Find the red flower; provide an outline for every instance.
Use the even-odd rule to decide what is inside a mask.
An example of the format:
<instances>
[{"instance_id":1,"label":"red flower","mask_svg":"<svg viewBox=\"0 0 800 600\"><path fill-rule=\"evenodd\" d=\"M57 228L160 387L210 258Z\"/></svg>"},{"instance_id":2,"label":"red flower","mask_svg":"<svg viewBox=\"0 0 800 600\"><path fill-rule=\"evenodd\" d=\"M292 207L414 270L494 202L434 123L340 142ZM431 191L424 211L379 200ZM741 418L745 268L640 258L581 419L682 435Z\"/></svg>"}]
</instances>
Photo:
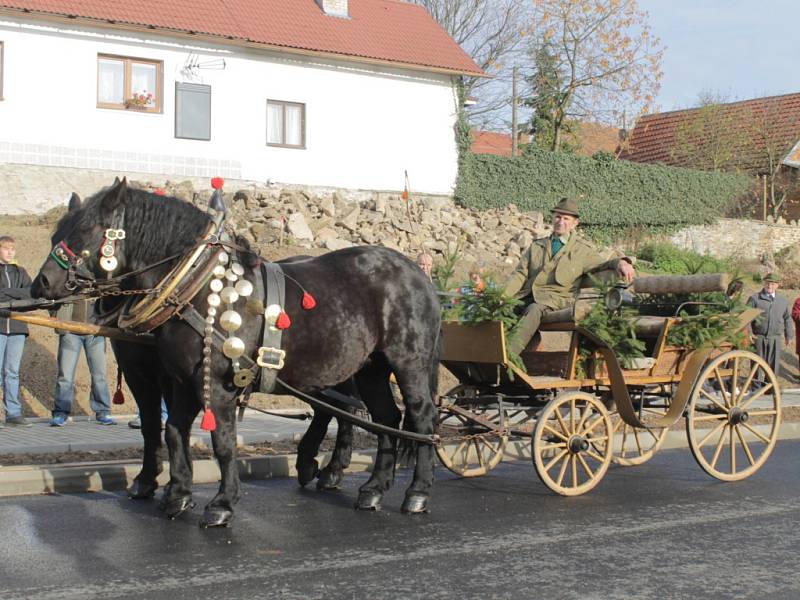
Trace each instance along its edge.
<instances>
[{"instance_id":1,"label":"red flower","mask_svg":"<svg viewBox=\"0 0 800 600\"><path fill-rule=\"evenodd\" d=\"M220 177L215 177L211 179L211 187L216 190L216 189L220 189L223 187L224 183L224 179Z\"/></svg>"},{"instance_id":2,"label":"red flower","mask_svg":"<svg viewBox=\"0 0 800 600\"><path fill-rule=\"evenodd\" d=\"M302 299L302 308L306 310L310 310L316 307L316 302L313 296L307 292L304 292Z\"/></svg>"},{"instance_id":3,"label":"red flower","mask_svg":"<svg viewBox=\"0 0 800 600\"><path fill-rule=\"evenodd\" d=\"M291 321L288 315L284 310L279 315L276 321L275 326L276 328L281 330L289 328L291 325Z\"/></svg>"},{"instance_id":4,"label":"red flower","mask_svg":"<svg viewBox=\"0 0 800 600\"><path fill-rule=\"evenodd\" d=\"M201 423L201 429L205 431L216 431L216 420L213 412L210 407L205 409L203 417Z\"/></svg>"},{"instance_id":5,"label":"red flower","mask_svg":"<svg viewBox=\"0 0 800 600\"><path fill-rule=\"evenodd\" d=\"M166 196L166 191L162 188L156 188L153 193L156 195L161 196Z\"/></svg>"}]
</instances>

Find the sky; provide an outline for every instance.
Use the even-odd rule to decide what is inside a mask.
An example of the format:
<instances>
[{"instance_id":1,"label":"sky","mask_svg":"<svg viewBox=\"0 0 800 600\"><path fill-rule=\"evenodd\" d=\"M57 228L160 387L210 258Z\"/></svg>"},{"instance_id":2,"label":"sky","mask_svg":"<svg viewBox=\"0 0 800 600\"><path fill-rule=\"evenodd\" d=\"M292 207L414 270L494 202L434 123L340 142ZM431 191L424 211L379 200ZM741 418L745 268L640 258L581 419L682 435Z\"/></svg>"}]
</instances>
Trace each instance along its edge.
<instances>
[{"instance_id":1,"label":"sky","mask_svg":"<svg viewBox=\"0 0 800 600\"><path fill-rule=\"evenodd\" d=\"M662 61L663 81L656 102L662 112L696 105L698 96L703 90L721 94L728 101L796 92L800 92L800 46L798 42L800 27L800 0L639 0L639 7L648 12L652 32L667 47Z\"/></svg>"}]
</instances>

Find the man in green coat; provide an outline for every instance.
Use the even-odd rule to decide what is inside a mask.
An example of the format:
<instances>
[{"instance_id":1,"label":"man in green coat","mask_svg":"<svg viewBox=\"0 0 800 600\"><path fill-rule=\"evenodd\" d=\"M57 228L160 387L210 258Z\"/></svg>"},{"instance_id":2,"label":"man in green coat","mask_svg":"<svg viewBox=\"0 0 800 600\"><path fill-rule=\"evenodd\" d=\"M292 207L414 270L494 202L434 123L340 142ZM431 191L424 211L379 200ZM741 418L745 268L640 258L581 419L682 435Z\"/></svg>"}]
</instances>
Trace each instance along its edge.
<instances>
[{"instance_id":1,"label":"man in green coat","mask_svg":"<svg viewBox=\"0 0 800 600\"><path fill-rule=\"evenodd\" d=\"M613 268L626 283L632 282L636 273L628 257L604 261L595 247L576 232L579 221L578 205L573 199L563 198L552 210L553 233L548 237L535 240L523 254L517 267L505 286L505 293L510 296L517 296L526 306L522 316L510 337L509 348L510 352L519 353L524 349L538 329L543 315L550 311L564 308L573 304L579 291L581 279L585 274Z\"/></svg>"}]
</instances>

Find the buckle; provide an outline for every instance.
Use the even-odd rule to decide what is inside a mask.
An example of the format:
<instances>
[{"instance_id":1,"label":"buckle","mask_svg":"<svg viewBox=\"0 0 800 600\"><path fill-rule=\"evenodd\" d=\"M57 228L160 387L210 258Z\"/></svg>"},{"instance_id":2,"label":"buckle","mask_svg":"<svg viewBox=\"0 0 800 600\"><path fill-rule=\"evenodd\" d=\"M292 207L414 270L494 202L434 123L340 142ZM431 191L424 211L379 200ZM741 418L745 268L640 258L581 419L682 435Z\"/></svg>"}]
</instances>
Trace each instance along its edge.
<instances>
[{"instance_id":1,"label":"buckle","mask_svg":"<svg viewBox=\"0 0 800 600\"><path fill-rule=\"evenodd\" d=\"M268 368L278 370L283 369L286 351L279 348L269 347L260 347L258 351L258 356L256 361L257 365L263 368Z\"/></svg>"}]
</instances>

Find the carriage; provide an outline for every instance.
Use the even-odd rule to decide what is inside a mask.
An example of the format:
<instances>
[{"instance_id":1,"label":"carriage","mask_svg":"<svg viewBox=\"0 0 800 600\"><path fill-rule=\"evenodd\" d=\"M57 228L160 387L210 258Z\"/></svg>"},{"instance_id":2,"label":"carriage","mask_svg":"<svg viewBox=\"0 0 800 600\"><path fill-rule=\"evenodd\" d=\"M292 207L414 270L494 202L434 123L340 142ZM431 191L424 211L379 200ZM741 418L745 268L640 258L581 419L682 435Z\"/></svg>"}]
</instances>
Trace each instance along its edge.
<instances>
[{"instance_id":1,"label":"carriage","mask_svg":"<svg viewBox=\"0 0 800 600\"><path fill-rule=\"evenodd\" d=\"M674 307L671 314L638 316L634 322L636 337L645 342L646 356L623 368L614 352L593 333L579 325L580 299L575 307L546 314L539 333L521 355L525 370L508 360L502 322L465 323L443 322L444 345L441 361L460 383L439 398L437 457L448 470L465 477L483 476L497 466L508 451L530 458L541 481L551 490L565 496L580 495L596 487L612 463L623 466L640 465L651 458L684 417L689 448L700 467L711 476L724 481L740 480L756 472L767 460L777 440L781 418L780 389L775 375L766 362L753 352L734 348L730 343L693 348L669 345L669 332L682 321ZM690 286L712 281L716 290L725 277L690 276L681 280ZM742 330L761 313L752 308L737 315L737 327ZM579 347L591 347L589 368L579 368ZM659 278L647 278L655 285Z\"/></svg>"}]
</instances>

